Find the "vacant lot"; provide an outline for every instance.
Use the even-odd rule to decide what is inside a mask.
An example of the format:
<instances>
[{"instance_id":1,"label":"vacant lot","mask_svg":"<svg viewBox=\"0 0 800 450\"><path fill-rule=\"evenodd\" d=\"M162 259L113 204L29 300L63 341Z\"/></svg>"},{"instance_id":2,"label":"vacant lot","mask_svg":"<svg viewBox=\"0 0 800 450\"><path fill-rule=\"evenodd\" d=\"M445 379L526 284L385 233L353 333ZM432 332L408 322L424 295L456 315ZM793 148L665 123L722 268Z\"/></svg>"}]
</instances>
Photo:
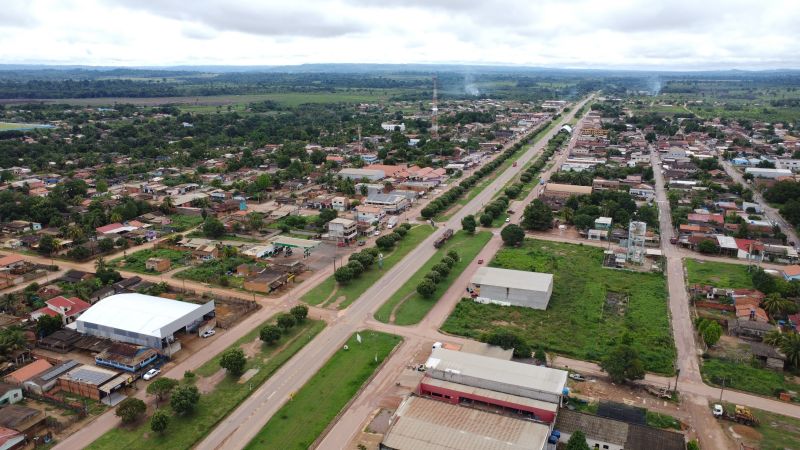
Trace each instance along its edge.
<instances>
[{"instance_id":1,"label":"vacant lot","mask_svg":"<svg viewBox=\"0 0 800 450\"><path fill-rule=\"evenodd\" d=\"M402 340L398 336L370 331L361 332L362 342L358 343L355 335L350 338L347 343L349 350L340 349L297 393L294 397L279 410L252 441L248 445L245 449L307 449L368 379L392 350Z\"/></svg>"},{"instance_id":2,"label":"vacant lot","mask_svg":"<svg viewBox=\"0 0 800 450\"><path fill-rule=\"evenodd\" d=\"M752 365L749 361L736 361L719 358L711 358L702 363L701 372L705 381L709 384L721 386L724 380L725 386L731 388L749 392L773 398L778 390L800 391L800 384L795 383L791 374L786 374Z\"/></svg>"},{"instance_id":3,"label":"vacant lot","mask_svg":"<svg viewBox=\"0 0 800 450\"><path fill-rule=\"evenodd\" d=\"M245 383L240 383L238 379L220 372L218 355L199 368L196 372L199 377L208 377L210 381L216 379L216 374L220 375L216 384L211 381L212 390L202 395L194 413L186 416L173 416L165 433L159 435L152 432L148 421L133 427L119 427L107 433L89 446L90 449L189 449L210 432L218 422L226 416L306 344L325 327L324 321L307 320L302 325L294 327L275 344L271 346L267 346L257 341L260 326L236 342L229 348L247 347L248 359L246 369L258 368L256 374ZM160 408L172 414L168 402L162 402ZM197 385L208 383L201 378ZM271 318L264 325L272 322Z\"/></svg>"},{"instance_id":4,"label":"vacant lot","mask_svg":"<svg viewBox=\"0 0 800 450\"><path fill-rule=\"evenodd\" d=\"M385 323L393 322L399 325L409 325L419 323L471 262L491 238L491 233L487 231L480 232L470 236L462 230L458 232L441 248L410 278L408 282L393 295L375 314L376 319ZM454 250L459 253L460 259L453 267L448 276L440 281L432 298L426 299L416 292L416 287L433 266L439 263L449 250ZM394 312L394 321L391 320Z\"/></svg>"},{"instance_id":5,"label":"vacant lot","mask_svg":"<svg viewBox=\"0 0 800 450\"><path fill-rule=\"evenodd\" d=\"M204 222L202 216L193 216L177 214L172 214L174 215L170 215L170 226L177 232L182 232L194 228Z\"/></svg>"},{"instance_id":6,"label":"vacant lot","mask_svg":"<svg viewBox=\"0 0 800 450\"><path fill-rule=\"evenodd\" d=\"M760 424L755 428L729 422L723 422L723 429L732 436L736 442L740 441L744 444L763 450L772 450L795 449L800 448L800 420L790 417L758 409L749 408ZM724 407L729 414L733 414L735 410L735 405L725 403Z\"/></svg>"},{"instance_id":7,"label":"vacant lot","mask_svg":"<svg viewBox=\"0 0 800 450\"><path fill-rule=\"evenodd\" d=\"M718 262L700 261L692 259L686 259L684 263L686 268L689 285L698 284L711 285L715 287L726 288L753 288L750 274L748 273L746 265L722 263Z\"/></svg>"},{"instance_id":8,"label":"vacant lot","mask_svg":"<svg viewBox=\"0 0 800 450\"><path fill-rule=\"evenodd\" d=\"M485 333L504 329L516 332L533 346L543 346L546 350L585 360L597 361L603 358L625 333L629 333L646 369L651 372L670 374L674 372L675 350L669 327L665 281L662 274L642 273L614 270L601 267L602 249L584 246L526 239L522 247L501 249L490 265L496 267L550 273L554 274L554 291L547 310L479 304L467 299L461 301L442 327L444 331L479 339Z\"/></svg>"},{"instance_id":9,"label":"vacant lot","mask_svg":"<svg viewBox=\"0 0 800 450\"><path fill-rule=\"evenodd\" d=\"M324 302L326 305L335 304L340 309L347 307L361 295L399 261L434 231L430 225L420 225L411 228L405 238L398 242L390 252L384 254L383 269L378 268L378 263L374 264L370 269L363 272L360 277L351 281L346 285L339 285L332 275L302 297L301 300L312 305L318 305Z\"/></svg>"},{"instance_id":10,"label":"vacant lot","mask_svg":"<svg viewBox=\"0 0 800 450\"><path fill-rule=\"evenodd\" d=\"M123 258L119 258L112 261L115 266L128 271L143 273L161 273L156 271L147 270L145 266L147 260L151 258L156 258L169 259L171 263L170 271L171 270L184 266L192 256L185 252L169 249L144 249L128 255Z\"/></svg>"}]
</instances>

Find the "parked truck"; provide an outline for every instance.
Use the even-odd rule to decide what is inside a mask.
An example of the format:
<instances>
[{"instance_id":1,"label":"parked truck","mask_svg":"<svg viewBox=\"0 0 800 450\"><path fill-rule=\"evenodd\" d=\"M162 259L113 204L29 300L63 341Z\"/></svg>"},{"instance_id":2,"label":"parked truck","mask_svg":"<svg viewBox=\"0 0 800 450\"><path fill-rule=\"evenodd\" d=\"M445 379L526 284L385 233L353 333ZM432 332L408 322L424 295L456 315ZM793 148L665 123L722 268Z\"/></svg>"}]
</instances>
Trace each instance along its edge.
<instances>
[{"instance_id":1,"label":"parked truck","mask_svg":"<svg viewBox=\"0 0 800 450\"><path fill-rule=\"evenodd\" d=\"M452 237L454 233L452 229L448 228L447 228L441 236L437 238L434 242L434 247L436 248L440 248L446 241Z\"/></svg>"},{"instance_id":2,"label":"parked truck","mask_svg":"<svg viewBox=\"0 0 800 450\"><path fill-rule=\"evenodd\" d=\"M726 419L750 426L757 426L759 423L757 418L752 413L752 412L748 407L740 405L735 405L734 413L732 414L725 410L721 404L715 404L712 413L717 419Z\"/></svg>"}]
</instances>

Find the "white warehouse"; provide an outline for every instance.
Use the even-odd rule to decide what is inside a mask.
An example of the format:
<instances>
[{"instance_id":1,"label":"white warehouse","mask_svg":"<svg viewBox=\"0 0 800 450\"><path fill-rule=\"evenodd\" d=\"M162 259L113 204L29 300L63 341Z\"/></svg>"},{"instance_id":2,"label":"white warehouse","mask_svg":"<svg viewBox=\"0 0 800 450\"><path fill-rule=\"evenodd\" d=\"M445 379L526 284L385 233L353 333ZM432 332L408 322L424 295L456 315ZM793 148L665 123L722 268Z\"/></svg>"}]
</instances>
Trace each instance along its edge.
<instances>
[{"instance_id":1,"label":"white warehouse","mask_svg":"<svg viewBox=\"0 0 800 450\"><path fill-rule=\"evenodd\" d=\"M476 272L471 281L470 285L476 301L483 303L492 303L507 306L520 306L538 309L546 309L552 294L553 286L553 274L485 267L481 267Z\"/></svg>"},{"instance_id":2,"label":"white warehouse","mask_svg":"<svg viewBox=\"0 0 800 450\"><path fill-rule=\"evenodd\" d=\"M77 331L84 334L112 339L116 341L162 349L174 341L174 333L182 330L191 331L197 328L205 319L213 316L215 309L213 300L201 305L158 297L134 293L111 295L88 309L76 322Z\"/></svg>"}]
</instances>

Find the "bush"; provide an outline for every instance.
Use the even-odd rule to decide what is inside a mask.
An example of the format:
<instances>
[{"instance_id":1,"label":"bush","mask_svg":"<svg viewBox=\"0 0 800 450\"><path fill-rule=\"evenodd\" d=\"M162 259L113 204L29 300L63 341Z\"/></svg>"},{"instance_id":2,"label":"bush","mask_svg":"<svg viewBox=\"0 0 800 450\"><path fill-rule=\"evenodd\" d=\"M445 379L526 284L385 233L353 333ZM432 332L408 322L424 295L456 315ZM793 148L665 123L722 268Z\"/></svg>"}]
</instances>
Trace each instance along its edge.
<instances>
[{"instance_id":1,"label":"bush","mask_svg":"<svg viewBox=\"0 0 800 450\"><path fill-rule=\"evenodd\" d=\"M192 385L183 385L176 388L173 392L170 402L170 406L176 414L182 415L190 413L193 411L200 398L200 394L196 386Z\"/></svg>"},{"instance_id":2,"label":"bush","mask_svg":"<svg viewBox=\"0 0 800 450\"><path fill-rule=\"evenodd\" d=\"M308 314L308 307L304 305L298 305L290 309L290 313L296 318L297 323L302 323L306 318Z\"/></svg>"},{"instance_id":3,"label":"bush","mask_svg":"<svg viewBox=\"0 0 800 450\"><path fill-rule=\"evenodd\" d=\"M449 267L451 268L455 265L456 261L451 258L447 256L445 256L442 260L441 262L445 264Z\"/></svg>"},{"instance_id":4,"label":"bush","mask_svg":"<svg viewBox=\"0 0 800 450\"><path fill-rule=\"evenodd\" d=\"M260 339L266 344L271 345L278 341L281 337L282 333L282 329L275 325L266 325L260 330L259 335Z\"/></svg>"},{"instance_id":5,"label":"bush","mask_svg":"<svg viewBox=\"0 0 800 450\"><path fill-rule=\"evenodd\" d=\"M115 413L119 417L123 423L128 424L138 421L144 414L146 410L146 404L141 400L133 397L129 397L120 402Z\"/></svg>"},{"instance_id":6,"label":"bush","mask_svg":"<svg viewBox=\"0 0 800 450\"><path fill-rule=\"evenodd\" d=\"M364 271L364 267L360 262L356 260L353 260L348 262L348 263L345 267L349 268L352 272L353 273L353 277L356 278L360 276L363 272Z\"/></svg>"},{"instance_id":7,"label":"bush","mask_svg":"<svg viewBox=\"0 0 800 450\"><path fill-rule=\"evenodd\" d=\"M163 433L167 428L169 423L170 417L164 410L156 410L153 415L150 422L151 430L158 433Z\"/></svg>"},{"instance_id":8,"label":"bush","mask_svg":"<svg viewBox=\"0 0 800 450\"><path fill-rule=\"evenodd\" d=\"M431 298L436 290L436 285L429 280L424 280L418 284L416 289L419 294L425 298Z\"/></svg>"},{"instance_id":9,"label":"bush","mask_svg":"<svg viewBox=\"0 0 800 450\"><path fill-rule=\"evenodd\" d=\"M376 241L376 244L379 248L383 250L387 250L391 249L394 245L395 240L394 239L394 238L388 235L387 235L379 237Z\"/></svg>"},{"instance_id":10,"label":"bush","mask_svg":"<svg viewBox=\"0 0 800 450\"><path fill-rule=\"evenodd\" d=\"M347 267L341 267L334 272L334 277L337 282L341 284L347 284L353 279L354 275L351 269Z\"/></svg>"},{"instance_id":11,"label":"bush","mask_svg":"<svg viewBox=\"0 0 800 450\"><path fill-rule=\"evenodd\" d=\"M289 313L283 313L278 315L276 321L278 326L283 329L286 330L295 326L297 322L295 318L296 317Z\"/></svg>"},{"instance_id":12,"label":"bush","mask_svg":"<svg viewBox=\"0 0 800 450\"><path fill-rule=\"evenodd\" d=\"M439 273L442 277L442 278L446 277L449 273L450 271L450 267L446 264L442 263L438 263L432 267L432 271L433 270Z\"/></svg>"},{"instance_id":13,"label":"bush","mask_svg":"<svg viewBox=\"0 0 800 450\"><path fill-rule=\"evenodd\" d=\"M520 336L508 331L497 331L485 337L485 341L489 344L499 346L506 350L514 348L514 357L521 358L529 358L531 355L531 348Z\"/></svg>"},{"instance_id":14,"label":"bush","mask_svg":"<svg viewBox=\"0 0 800 450\"><path fill-rule=\"evenodd\" d=\"M430 280L435 284L439 282L443 278L441 274L438 272L434 270L432 270L424 276L424 279L426 279Z\"/></svg>"},{"instance_id":15,"label":"bush","mask_svg":"<svg viewBox=\"0 0 800 450\"><path fill-rule=\"evenodd\" d=\"M457 251L453 250L449 250L447 253L447 257L448 257L456 261L460 261L460 256Z\"/></svg>"}]
</instances>

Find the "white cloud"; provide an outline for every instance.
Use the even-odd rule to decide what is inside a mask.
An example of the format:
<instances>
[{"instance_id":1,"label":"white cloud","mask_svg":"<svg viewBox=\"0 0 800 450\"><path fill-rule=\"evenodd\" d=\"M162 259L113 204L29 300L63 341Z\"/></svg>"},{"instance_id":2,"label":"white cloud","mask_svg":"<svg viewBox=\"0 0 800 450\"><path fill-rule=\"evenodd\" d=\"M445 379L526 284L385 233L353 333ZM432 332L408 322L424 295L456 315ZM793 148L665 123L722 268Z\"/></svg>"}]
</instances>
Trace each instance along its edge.
<instances>
[{"instance_id":1,"label":"white cloud","mask_svg":"<svg viewBox=\"0 0 800 450\"><path fill-rule=\"evenodd\" d=\"M413 63L460 63L665 69L688 68L800 68L800 2L727 0L616 0L612 2L537 0L406 0L401 2L384 0L197 0L190 2L172 0L6 0L0 10L0 61L7 63L52 63L110 65L241 64L273 65L336 62Z\"/></svg>"}]
</instances>

